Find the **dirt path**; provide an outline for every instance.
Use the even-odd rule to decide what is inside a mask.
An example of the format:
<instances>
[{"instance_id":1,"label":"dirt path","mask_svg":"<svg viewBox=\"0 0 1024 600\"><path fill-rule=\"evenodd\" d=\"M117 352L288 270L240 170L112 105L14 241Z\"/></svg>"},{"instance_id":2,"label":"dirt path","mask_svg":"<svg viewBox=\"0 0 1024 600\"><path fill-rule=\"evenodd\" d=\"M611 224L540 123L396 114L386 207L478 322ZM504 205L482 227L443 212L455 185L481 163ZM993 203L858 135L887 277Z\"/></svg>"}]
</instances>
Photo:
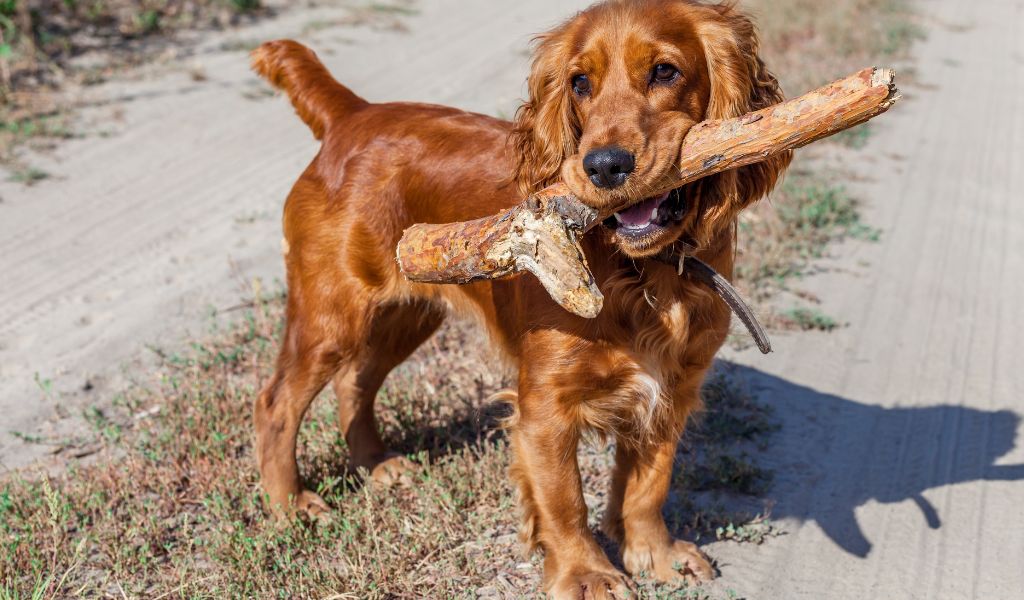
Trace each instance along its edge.
<instances>
[{"instance_id":1,"label":"dirt path","mask_svg":"<svg viewBox=\"0 0 1024 600\"><path fill-rule=\"evenodd\" d=\"M725 565L723 582L754 598L1022 598L1024 594L1024 433L1021 422L1024 377L1018 341L1024 321L1024 201L1024 113L1019 102L1024 90L1024 1L934 0L920 3L929 27L928 39L915 47L914 83L906 85L907 102L885 118L854 168L865 180L850 187L868 202L866 221L883 229L881 243L849 245L835 265L842 270L804 282L822 298L825 310L851 325L831 334L809 334L776 339L776 353L766 357L748 353L735 357L765 402L776 405L784 427L765 457L776 466L775 511L790 533L761 547L715 544L709 549Z\"/></svg>"},{"instance_id":2,"label":"dirt path","mask_svg":"<svg viewBox=\"0 0 1024 600\"><path fill-rule=\"evenodd\" d=\"M246 43L291 36L314 46L332 71L368 99L434 101L494 115L511 116L517 107L527 69L529 37L580 9L585 2L536 0L506 4L442 0L409 5L412 10L352 12L344 9L295 9L251 29L210 37L188 61L142 80L115 82L90 90L80 127L87 137L62 144L54 156L33 158L33 162L53 177L29 189L3 180L0 187L0 387L0 466L21 467L61 446L23 440L39 436L45 441L74 440L82 429L82 409L102 404L126 382L127 362L153 358L146 346L174 348L212 326L211 315L252 295L251 280L261 277L266 290L282 279L279 214L289 187L317 150L315 142L281 97L272 99L248 68ZM400 69L382 69L381 51Z\"/></svg>"},{"instance_id":3,"label":"dirt path","mask_svg":"<svg viewBox=\"0 0 1024 600\"><path fill-rule=\"evenodd\" d=\"M709 544L724 574L715 585L752 598L1014 598L1024 591L1024 453L1019 408L1024 387L1015 340L1022 323L1024 239L1024 113L1017 104L1024 89L1024 1L932 0L921 5L932 20L929 39L917 46L916 80L904 105L886 117L856 166L865 180L851 187L868 202L866 221L884 230L880 243L847 245L834 271L805 282L829 312L851 325L834 333L775 336L776 352L766 358L751 352L728 355L766 402L776 405L783 427L763 457L776 471L774 515L789 532L760 546ZM587 2L526 0L510 3L441 0L417 6L405 33L371 27L322 27L350 15L338 9L293 12L251 30L213 38L185 65L157 77L91 89L85 123L117 123L113 136L92 135L63 145L42 167L56 177L31 189L0 182L0 415L0 462L10 469L46 455L52 446L22 441L10 431L56 439L79 432L82 411L123 384L120 367L148 344L173 347L210 327L212 310L228 308L252 293L250 280L281 278L278 215L289 186L317 147L282 99L266 100L233 42L294 35L317 48L334 73L371 100L420 99L509 117L515 108L526 69L528 37ZM380 69L382 51L402 69Z\"/></svg>"}]
</instances>

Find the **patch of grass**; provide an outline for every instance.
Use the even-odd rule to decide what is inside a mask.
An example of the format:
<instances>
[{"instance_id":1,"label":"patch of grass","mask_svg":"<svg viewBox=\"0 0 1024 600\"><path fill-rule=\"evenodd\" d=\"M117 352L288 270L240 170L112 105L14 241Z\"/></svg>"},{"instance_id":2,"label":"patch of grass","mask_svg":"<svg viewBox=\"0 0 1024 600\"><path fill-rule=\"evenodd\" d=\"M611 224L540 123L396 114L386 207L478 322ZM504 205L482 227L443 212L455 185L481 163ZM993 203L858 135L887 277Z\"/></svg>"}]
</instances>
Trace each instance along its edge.
<instances>
[{"instance_id":1,"label":"patch of grass","mask_svg":"<svg viewBox=\"0 0 1024 600\"><path fill-rule=\"evenodd\" d=\"M400 3L371 2L368 6L369 9L376 12L409 16L418 14L419 11L412 7L408 2Z\"/></svg>"},{"instance_id":2,"label":"patch of grass","mask_svg":"<svg viewBox=\"0 0 1024 600\"><path fill-rule=\"evenodd\" d=\"M236 12L245 13L257 11L264 7L261 0L229 0L229 4Z\"/></svg>"},{"instance_id":3,"label":"patch of grass","mask_svg":"<svg viewBox=\"0 0 1024 600\"><path fill-rule=\"evenodd\" d=\"M249 403L274 358L280 302L258 306L228 338L198 344L186 358L164 366L158 390L136 390L120 415L123 426L151 405L161 410L122 435L106 435L117 416L91 411L88 415L119 459L92 467L80 467L59 478L14 479L4 487L0 562L1 586L26 594L41 587L46 597L120 595L152 597L167 592L200 597L309 597L354 591L359 597L461 597L470 586L493 580L500 569L523 574L523 590L534 589L536 571L516 570L514 497L507 483L505 441L494 428L482 398L506 382L469 373L462 332L455 328L433 342L434 352L400 369L380 399L385 438L397 448L418 450L414 457L422 466L410 487L382 490L361 486L359 474L346 471L347 450L337 431L333 402L320 402L302 430L303 462L309 482L337 509L332 522L279 524L266 516L256 478L250 442ZM78 560L81 564L62 583L51 574L67 572ZM499 552L503 561L482 560ZM491 372L479 362L471 363L483 373ZM76 559L74 549L81 545L84 553Z\"/></svg>"},{"instance_id":4,"label":"patch of grass","mask_svg":"<svg viewBox=\"0 0 1024 600\"><path fill-rule=\"evenodd\" d=\"M48 179L51 174L35 167L18 165L14 167L8 178L11 181L30 186L41 181Z\"/></svg>"},{"instance_id":5,"label":"patch of grass","mask_svg":"<svg viewBox=\"0 0 1024 600\"><path fill-rule=\"evenodd\" d=\"M233 52L235 51L248 53L257 48L262 43L258 40L252 39L232 39L221 43L218 47L219 50Z\"/></svg>"},{"instance_id":6,"label":"patch of grass","mask_svg":"<svg viewBox=\"0 0 1024 600\"><path fill-rule=\"evenodd\" d=\"M868 66L892 66L892 61L904 58L911 44L924 35L909 0L847 0L825 3L814 0L747 0L743 6L753 14L761 34L763 55L789 96L794 96ZM877 240L881 232L862 222L857 203L838 182L842 175L809 170L798 158L769 202L763 201L741 216L736 276L739 284L756 302L763 302L781 289L790 289L792 279L802 277L815 259L823 255L829 243L844 238ZM871 124L865 124L840 133L829 140L854 150L863 148L871 138ZM793 324L785 319L772 317L771 322Z\"/></svg>"},{"instance_id":7,"label":"patch of grass","mask_svg":"<svg viewBox=\"0 0 1024 600\"><path fill-rule=\"evenodd\" d=\"M266 12L260 0L162 0L142 2L131 0L105 0L101 2L69 0L20 0L0 3L0 26L5 50L0 50L3 76L0 82L0 97L6 104L16 100L9 94L15 87L34 90L52 88L69 72L71 58L87 51L101 50L112 53L133 54L141 48L132 42L160 32L231 25Z\"/></svg>"},{"instance_id":8,"label":"patch of grass","mask_svg":"<svg viewBox=\"0 0 1024 600\"><path fill-rule=\"evenodd\" d=\"M118 442L121 436L122 430L122 426L112 420L99 408L95 406L89 406L83 412L83 416L87 422L95 431L101 435L108 441L114 443Z\"/></svg>"},{"instance_id":9,"label":"patch of grass","mask_svg":"<svg viewBox=\"0 0 1024 600\"><path fill-rule=\"evenodd\" d=\"M782 531L775 526L768 517L758 517L738 526L730 522L723 526L717 528L715 532L717 539L733 541L744 543L762 544L769 538L783 535Z\"/></svg>"},{"instance_id":10,"label":"patch of grass","mask_svg":"<svg viewBox=\"0 0 1024 600\"><path fill-rule=\"evenodd\" d=\"M698 539L709 538L744 543L763 543L766 539L784 533L765 514L734 508L767 494L771 486L774 473L758 464L757 456L764 451L771 436L779 428L770 406L759 404L729 368L720 366L709 378L703 389L704 409L691 424L683 438L677 458L678 468L673 477L673 489L679 490L679 501L667 509L670 523Z\"/></svg>"},{"instance_id":11,"label":"patch of grass","mask_svg":"<svg viewBox=\"0 0 1024 600\"><path fill-rule=\"evenodd\" d=\"M8 432L13 436L21 440L26 443L33 444L41 444L46 442L43 437L35 434L31 434L14 430Z\"/></svg>"},{"instance_id":12,"label":"patch of grass","mask_svg":"<svg viewBox=\"0 0 1024 600\"><path fill-rule=\"evenodd\" d=\"M890 2L889 10L885 15L885 24L881 32L882 40L879 46L881 53L887 57L896 56L903 52L914 42L922 40L926 37L925 29L920 25L904 17L907 9L898 2Z\"/></svg>"},{"instance_id":13,"label":"patch of grass","mask_svg":"<svg viewBox=\"0 0 1024 600\"><path fill-rule=\"evenodd\" d=\"M739 222L740 242L736 272L739 283L757 300L767 299L780 289L786 288L789 279L803 276L814 259L822 257L830 243L847 238L877 241L882 233L862 222L857 201L848 194L843 187L833 183L833 176L811 172L794 167L769 201L763 201L742 215Z\"/></svg>"},{"instance_id":14,"label":"patch of grass","mask_svg":"<svg viewBox=\"0 0 1024 600\"><path fill-rule=\"evenodd\" d=\"M734 590L728 589L724 591L724 595L714 593L705 588L697 586L686 586L673 588L668 586L647 586L641 585L639 598L646 598L652 600L744 600Z\"/></svg>"},{"instance_id":15,"label":"patch of grass","mask_svg":"<svg viewBox=\"0 0 1024 600\"><path fill-rule=\"evenodd\" d=\"M26 144L35 149L43 149L57 141L76 137L68 125L68 115L58 109L44 110L40 115L18 110L7 110L0 103L0 163L6 163L11 173L10 180L30 185L49 177L45 172L31 167L15 157L13 150L17 147Z\"/></svg>"},{"instance_id":16,"label":"patch of grass","mask_svg":"<svg viewBox=\"0 0 1024 600\"><path fill-rule=\"evenodd\" d=\"M160 29L161 13L155 10L144 10L132 16L135 28L140 35L148 35Z\"/></svg>"},{"instance_id":17,"label":"patch of grass","mask_svg":"<svg viewBox=\"0 0 1024 600\"><path fill-rule=\"evenodd\" d=\"M221 28L252 20L268 13L259 0L157 0L140 2L135 0L0 0L0 163L14 163L13 148L29 140L61 136L51 128L30 128L33 123L50 115L64 113L70 103L61 96L61 89L69 82L87 84L98 83L111 68L139 64L163 49L147 43L150 39L185 29ZM87 53L100 54L105 65L80 67L72 60Z\"/></svg>"},{"instance_id":18,"label":"patch of grass","mask_svg":"<svg viewBox=\"0 0 1024 600\"><path fill-rule=\"evenodd\" d=\"M824 179L813 179L803 182L797 177L783 184L782 193L789 196L792 200L780 202L777 208L781 219L794 234L809 240L805 247L807 254L801 257L820 257L825 246L828 242L837 238L848 237L877 241L881 232L864 224L861 220L857 201L848 195L844 187L835 185Z\"/></svg>"},{"instance_id":19,"label":"patch of grass","mask_svg":"<svg viewBox=\"0 0 1024 600\"><path fill-rule=\"evenodd\" d=\"M329 391L314 406L300 433L300 459L308 485L322 494L335 510L328 522L277 523L265 510L251 446L250 403L272 366L277 347L283 298L256 304L230 332L195 345L190 352L166 356L154 389L134 389L116 408L85 413L107 448L92 466L72 465L64 476L13 476L0 489L0 585L22 596L42 588L45 597L121 595L151 597L165 593L202 597L305 597L349 593L359 597L465 597L480 587L504 580L513 596L533 596L539 584L539 557L523 562L516 543L517 509L507 475L507 442L496 424L506 409L487 400L511 381L496 373L478 331L460 324L447 327L390 377L377 402L384 440L420 465L410 485L383 489L363 485L360 474L346 469L348 450L338 431L335 405ZM716 487L749 494L754 486L735 477L741 470L725 463L726 450L757 443L774 429L768 412L722 374L714 376L706 389L707 410L691 438L703 448L680 447L680 461L699 469L716 469L725 481ZM580 464L588 488L602 504L614 449L587 447ZM753 527L756 523L736 513L710 514L695 504L687 507L682 532L695 522L707 536L718 527ZM741 477L757 479L752 466ZM753 537L736 535L734 541L752 541Z\"/></svg>"},{"instance_id":20,"label":"patch of grass","mask_svg":"<svg viewBox=\"0 0 1024 600\"><path fill-rule=\"evenodd\" d=\"M273 13L261 0L0 0L0 164L24 170L13 150L27 142L64 137L52 128L15 128L22 122L33 121L57 114L63 115L73 109L73 100L63 97L62 90L70 83L92 85L102 82L113 72L138 65L172 50L188 53L183 43L178 49L166 42L177 32L185 30L223 29L253 22ZM392 0L388 2L345 3L349 13L346 18L327 24L347 26L365 25L380 29L405 30L403 18L417 13L412 0ZM255 41L235 40L222 44L224 50L250 50L259 44ZM207 78L200 68L191 68L189 75L197 82ZM31 183L39 179L18 177L17 181ZM84 55L96 56L96 60L78 61ZM246 97L257 98L261 92L247 92Z\"/></svg>"},{"instance_id":21,"label":"patch of grass","mask_svg":"<svg viewBox=\"0 0 1024 600\"><path fill-rule=\"evenodd\" d=\"M0 121L0 131L7 135L20 139L41 136L63 138L73 137L72 132L68 129L66 121L60 114L52 114L48 115L35 115L26 118Z\"/></svg>"},{"instance_id":22,"label":"patch of grass","mask_svg":"<svg viewBox=\"0 0 1024 600\"><path fill-rule=\"evenodd\" d=\"M866 146L872 134L872 128L873 124L870 121L854 127L840 132L834 135L832 139L835 142L852 149L861 149Z\"/></svg>"},{"instance_id":23,"label":"patch of grass","mask_svg":"<svg viewBox=\"0 0 1024 600\"><path fill-rule=\"evenodd\" d=\"M779 316L785 321L785 325L802 330L809 330L832 331L841 325L833 318L815 308L794 307L781 312Z\"/></svg>"},{"instance_id":24,"label":"patch of grass","mask_svg":"<svg viewBox=\"0 0 1024 600\"><path fill-rule=\"evenodd\" d=\"M789 95L797 95L867 66L887 66L887 62L903 57L912 43L924 36L924 30L917 22L910 0L841 0L824 4L817 0L748 0L742 5L754 15L761 34L766 61L782 82Z\"/></svg>"},{"instance_id":25,"label":"patch of grass","mask_svg":"<svg viewBox=\"0 0 1024 600\"><path fill-rule=\"evenodd\" d=\"M314 20L307 23L303 28L303 34L306 35L334 27L366 26L379 30L402 32L408 31L404 18L420 13L414 6L414 0L392 0L388 2L378 2L358 3L347 6L347 15L341 18L329 20Z\"/></svg>"},{"instance_id":26,"label":"patch of grass","mask_svg":"<svg viewBox=\"0 0 1024 600\"><path fill-rule=\"evenodd\" d=\"M704 463L684 470L683 484L688 489L695 491L702 491L723 489L742 494L758 496L766 493L771 483L771 473L757 466L748 454L706 453L711 456Z\"/></svg>"}]
</instances>

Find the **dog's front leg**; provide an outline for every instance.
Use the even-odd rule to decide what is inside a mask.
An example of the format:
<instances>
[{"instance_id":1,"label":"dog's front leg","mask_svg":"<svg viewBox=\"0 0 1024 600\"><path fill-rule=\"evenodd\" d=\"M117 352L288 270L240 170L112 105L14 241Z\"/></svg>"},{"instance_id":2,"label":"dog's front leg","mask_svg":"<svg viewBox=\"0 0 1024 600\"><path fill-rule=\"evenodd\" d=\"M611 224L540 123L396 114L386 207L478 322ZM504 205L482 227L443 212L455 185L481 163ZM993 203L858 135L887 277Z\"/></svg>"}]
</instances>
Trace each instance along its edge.
<instances>
[{"instance_id":1,"label":"dog's front leg","mask_svg":"<svg viewBox=\"0 0 1024 600\"><path fill-rule=\"evenodd\" d=\"M623 565L632 576L643 572L663 582L682 579L692 584L713 579L714 572L708 560L693 543L675 539L670 535L662 514L662 507L668 496L677 444L689 413L699 404L699 390L704 375L700 374L693 376L676 390L673 406L675 425L672 432L666 432L662 439L639 444L631 440L619 438L616 445L616 460L607 507L602 528L608 536L618 541L621 549Z\"/></svg>"},{"instance_id":2,"label":"dog's front leg","mask_svg":"<svg viewBox=\"0 0 1024 600\"><path fill-rule=\"evenodd\" d=\"M623 563L629 573L635 575L643 572L663 582L681 579L691 584L713 579L714 573L709 562L693 543L672 538L662 517L662 508L668 493L677 441L673 439L662 443L650 444L642 448L633 448L621 443L616 447L616 465L603 528L608 535L620 543Z\"/></svg>"},{"instance_id":3,"label":"dog's front leg","mask_svg":"<svg viewBox=\"0 0 1024 600\"><path fill-rule=\"evenodd\" d=\"M553 598L594 599L629 597L632 583L613 566L595 540L587 524L587 509L583 496L577 457L579 434L575 423L567 422L567 416L559 412L557 402L528 393L519 398L519 419L511 433L514 455L511 473L519 488L523 519L519 536L530 549L540 546L544 552L544 588Z\"/></svg>"}]
</instances>

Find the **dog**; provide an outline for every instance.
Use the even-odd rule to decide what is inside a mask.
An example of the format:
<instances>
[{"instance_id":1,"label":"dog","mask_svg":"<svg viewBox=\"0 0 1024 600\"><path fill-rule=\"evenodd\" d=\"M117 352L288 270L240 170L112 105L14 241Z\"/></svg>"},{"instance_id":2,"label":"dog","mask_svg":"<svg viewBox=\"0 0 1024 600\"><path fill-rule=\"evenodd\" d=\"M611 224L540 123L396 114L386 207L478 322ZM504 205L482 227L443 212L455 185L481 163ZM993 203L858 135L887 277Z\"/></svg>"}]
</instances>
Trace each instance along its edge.
<instances>
[{"instance_id":1,"label":"dog","mask_svg":"<svg viewBox=\"0 0 1024 600\"><path fill-rule=\"evenodd\" d=\"M518 386L508 430L513 454L510 475L518 490L521 538L527 548L544 550L543 589L554 598L621 598L633 589L632 580L612 564L590 531L576 456L581 437L591 432L615 442L615 466L602 529L618 543L626 573L646 573L661 581L712 579L714 568L694 544L672 538L660 511L668 493L676 448L688 417L701 406L700 386L729 330L730 309L709 291L652 257L676 243L696 246L696 256L729 277L734 267L737 214L771 190L791 160L789 154L706 178L658 196L650 192L675 169L684 135L699 121L733 117L783 101L780 87L759 56L759 41L753 23L730 3L711 4L690 0L611 0L595 5L537 38L526 99L511 122L447 107L412 103L370 104L333 79L311 50L293 41L267 42L253 52L253 68L287 95L322 147L287 197L283 219L288 291L285 329L275 372L254 402L256 452L264 491L276 509L320 514L329 510L323 499L301 485L296 458L296 433L311 401L330 381L338 399L340 422L354 466L367 468L374 479L392 480L410 465L383 444L374 419L374 398L385 377L437 329L449 312L474 315L518 369ZM561 179L590 207L627 206L582 239L586 256L606 300L598 318L582 319L557 306L533 277L524 276L452 287L411 283L398 271L394 251L404 229L416 223L447 223L489 216L516 204L529 194Z\"/></svg>"}]
</instances>

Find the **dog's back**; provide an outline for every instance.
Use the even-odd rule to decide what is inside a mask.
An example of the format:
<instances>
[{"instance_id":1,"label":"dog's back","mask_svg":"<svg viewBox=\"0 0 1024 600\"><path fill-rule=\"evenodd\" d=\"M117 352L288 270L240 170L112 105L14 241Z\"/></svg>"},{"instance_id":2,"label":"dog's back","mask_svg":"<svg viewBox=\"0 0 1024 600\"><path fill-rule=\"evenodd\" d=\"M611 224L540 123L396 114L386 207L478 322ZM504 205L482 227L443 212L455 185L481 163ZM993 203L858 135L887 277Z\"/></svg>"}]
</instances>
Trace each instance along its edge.
<instances>
[{"instance_id":1,"label":"dog's back","mask_svg":"<svg viewBox=\"0 0 1024 600\"><path fill-rule=\"evenodd\" d=\"M287 94L297 113L324 146L302 178L307 196L311 183L322 190L324 202L362 213L362 218L389 217L373 229L391 253L404 229L413 223L459 221L491 214L520 200L508 177L513 165L505 146L511 123L445 106L417 103L369 103L333 78L312 50L293 40L278 40L262 44L252 54L252 69ZM427 198L449 198L447 202L423 202Z\"/></svg>"}]
</instances>

